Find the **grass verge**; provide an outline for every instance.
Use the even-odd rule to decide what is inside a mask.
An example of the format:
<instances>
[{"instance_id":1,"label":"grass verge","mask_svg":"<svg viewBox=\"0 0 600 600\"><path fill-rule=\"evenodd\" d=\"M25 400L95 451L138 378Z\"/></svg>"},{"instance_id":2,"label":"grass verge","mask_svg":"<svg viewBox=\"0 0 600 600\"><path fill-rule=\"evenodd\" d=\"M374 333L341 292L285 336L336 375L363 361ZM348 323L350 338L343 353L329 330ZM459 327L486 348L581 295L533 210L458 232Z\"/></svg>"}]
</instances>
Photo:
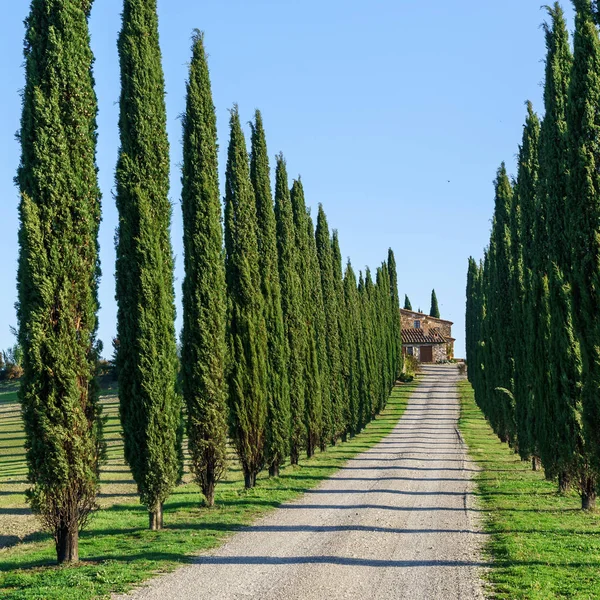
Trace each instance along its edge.
<instances>
[{"instance_id":1,"label":"grass verge","mask_svg":"<svg viewBox=\"0 0 600 600\"><path fill-rule=\"evenodd\" d=\"M491 585L490 595L494 598L510 599L547 600L562 598L588 600L600 598L600 514L581 512L579 495L574 492L563 495L557 494L557 484L545 480L543 472L535 472L496 437L474 401L473 391L467 380L459 383L461 402L460 428L468 446L471 457L481 470L476 477L480 507L484 514L485 529L491 534L486 550L494 565L485 575Z\"/></svg>"},{"instance_id":2,"label":"grass verge","mask_svg":"<svg viewBox=\"0 0 600 600\"><path fill-rule=\"evenodd\" d=\"M56 567L53 544L48 535L34 534L27 541L0 551L0 598L26 600L41 599L82 600L108 597L113 592L123 592L159 573L171 571L180 564L187 563L194 554L218 546L225 537L286 501L294 499L334 473L349 459L373 446L391 431L403 413L409 398L417 382L394 388L385 410L359 434L345 444L341 444L300 463L298 467L285 467L278 478L261 477L253 490L244 490L240 469L233 465L224 481L217 488L215 509L201 508L198 488L190 483L178 487L165 505L165 530L153 533L147 529L148 514L128 491L121 503L110 503L95 515L88 530L81 534L80 545L81 563L76 566ZM110 447L109 460L117 461L122 452L117 431L113 431L116 437ZM123 477L129 477L124 466L111 466L117 486L123 484ZM111 481L104 472L101 491L111 485ZM118 429L118 421L109 420L109 429ZM21 508L3 508L18 515ZM14 463L6 463L11 469L11 475L15 474ZM113 502L119 492L109 491ZM16 470L21 476L24 463Z\"/></svg>"}]
</instances>

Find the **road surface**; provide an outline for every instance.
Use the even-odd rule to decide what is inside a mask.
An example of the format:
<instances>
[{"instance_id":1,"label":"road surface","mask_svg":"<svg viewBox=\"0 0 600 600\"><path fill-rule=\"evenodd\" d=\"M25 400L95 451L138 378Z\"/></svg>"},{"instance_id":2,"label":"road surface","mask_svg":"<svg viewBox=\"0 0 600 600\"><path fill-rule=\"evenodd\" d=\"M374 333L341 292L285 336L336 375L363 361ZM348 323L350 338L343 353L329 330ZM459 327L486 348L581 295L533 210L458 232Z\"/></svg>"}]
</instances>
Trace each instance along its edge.
<instances>
[{"instance_id":1,"label":"road surface","mask_svg":"<svg viewBox=\"0 0 600 600\"><path fill-rule=\"evenodd\" d=\"M433 365L424 368L422 381L414 393L402 418L391 434L374 447L355 458L328 480L296 501L286 504L229 539L223 546L197 558L195 563L151 581L148 585L123 598L141 600L239 600L306 600L475 599L484 598L479 573L483 565L480 552L484 537L478 526L478 512L473 500L471 478L475 472L457 430L458 398L455 386L458 376L456 365Z\"/></svg>"}]
</instances>

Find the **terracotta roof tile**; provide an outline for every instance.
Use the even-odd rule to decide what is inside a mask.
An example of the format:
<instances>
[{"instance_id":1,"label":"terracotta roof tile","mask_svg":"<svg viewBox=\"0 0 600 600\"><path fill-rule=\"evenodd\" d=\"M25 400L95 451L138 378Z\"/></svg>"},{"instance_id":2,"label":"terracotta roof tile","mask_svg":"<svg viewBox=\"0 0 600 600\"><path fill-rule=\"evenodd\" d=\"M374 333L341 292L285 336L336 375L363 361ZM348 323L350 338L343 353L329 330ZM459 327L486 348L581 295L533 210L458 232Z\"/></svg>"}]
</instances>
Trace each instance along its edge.
<instances>
[{"instance_id":1,"label":"terracotta roof tile","mask_svg":"<svg viewBox=\"0 0 600 600\"><path fill-rule=\"evenodd\" d=\"M435 343L445 343L446 341L444 337L437 330L437 328L433 328L428 331L418 328L404 328L402 331L402 340L404 344L408 344L412 343L416 344Z\"/></svg>"}]
</instances>

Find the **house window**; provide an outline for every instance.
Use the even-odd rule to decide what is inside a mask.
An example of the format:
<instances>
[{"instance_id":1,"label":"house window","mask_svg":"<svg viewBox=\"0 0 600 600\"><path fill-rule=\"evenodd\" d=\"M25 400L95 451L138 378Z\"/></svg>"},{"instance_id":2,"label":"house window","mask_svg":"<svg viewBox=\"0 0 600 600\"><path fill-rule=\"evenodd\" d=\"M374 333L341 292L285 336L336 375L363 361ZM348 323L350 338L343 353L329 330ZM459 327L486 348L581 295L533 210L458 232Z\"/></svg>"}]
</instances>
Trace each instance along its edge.
<instances>
[{"instance_id":1,"label":"house window","mask_svg":"<svg viewBox=\"0 0 600 600\"><path fill-rule=\"evenodd\" d=\"M414 354L414 348L412 347L407 347L407 353L409 356L413 356Z\"/></svg>"},{"instance_id":2,"label":"house window","mask_svg":"<svg viewBox=\"0 0 600 600\"><path fill-rule=\"evenodd\" d=\"M421 328L421 324L420 320L415 320L414 323L414 327L415 329L419 329Z\"/></svg>"}]
</instances>

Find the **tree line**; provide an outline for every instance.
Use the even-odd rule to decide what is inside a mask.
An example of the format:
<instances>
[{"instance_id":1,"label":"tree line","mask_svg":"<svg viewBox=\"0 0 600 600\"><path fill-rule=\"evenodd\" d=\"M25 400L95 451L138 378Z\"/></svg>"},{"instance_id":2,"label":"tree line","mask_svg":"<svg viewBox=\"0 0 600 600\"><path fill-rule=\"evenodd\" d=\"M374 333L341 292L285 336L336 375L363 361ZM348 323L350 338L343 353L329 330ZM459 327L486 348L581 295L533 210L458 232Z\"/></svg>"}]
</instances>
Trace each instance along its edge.
<instances>
[{"instance_id":1,"label":"tree line","mask_svg":"<svg viewBox=\"0 0 600 600\"><path fill-rule=\"evenodd\" d=\"M156 0L124 0L118 46L121 76L119 129L120 143L115 178L119 220L116 234L117 366L124 453L153 530L163 527L163 504L183 476L183 447L186 436L192 473L209 507L214 503L215 487L227 468L227 444L233 444L249 488L263 468L275 477L284 462L294 463L359 432L384 406L402 366L397 268L392 250L373 274L368 268L357 276L349 260L344 269L337 231L331 231L323 207L319 206L315 224L306 203L301 179L289 183L285 158L277 154L273 194L264 124L259 110L254 115L248 152L238 107L231 109L223 209L218 178L216 118L202 33L194 33L183 123L182 207L184 231L183 323L180 358L176 346L173 258L170 236L169 153ZM19 394L25 430L31 506L54 537L58 562L78 560L78 534L96 508L100 468L104 460L103 419L95 375L101 346L96 337L100 268L97 239L102 207L96 167L97 111L88 25L92 0L32 0L25 33L25 74L20 139L22 152L16 180L19 190L18 339L23 352L23 375Z\"/></svg>"},{"instance_id":2,"label":"tree line","mask_svg":"<svg viewBox=\"0 0 600 600\"><path fill-rule=\"evenodd\" d=\"M490 241L480 264L470 257L467 280L466 340L469 374L477 402L497 434L536 469L542 466L547 478L557 480L561 492L575 487L581 496L582 508L589 509L595 505L600 467L600 300L600 111L600 42L598 32L599 14L596 5L588 0L575 0L575 28L572 49L563 12L558 2L548 8L549 22L544 25L547 53L545 66L544 117L541 121L528 101L516 179L511 180L503 163L495 181L495 205Z\"/></svg>"}]
</instances>

